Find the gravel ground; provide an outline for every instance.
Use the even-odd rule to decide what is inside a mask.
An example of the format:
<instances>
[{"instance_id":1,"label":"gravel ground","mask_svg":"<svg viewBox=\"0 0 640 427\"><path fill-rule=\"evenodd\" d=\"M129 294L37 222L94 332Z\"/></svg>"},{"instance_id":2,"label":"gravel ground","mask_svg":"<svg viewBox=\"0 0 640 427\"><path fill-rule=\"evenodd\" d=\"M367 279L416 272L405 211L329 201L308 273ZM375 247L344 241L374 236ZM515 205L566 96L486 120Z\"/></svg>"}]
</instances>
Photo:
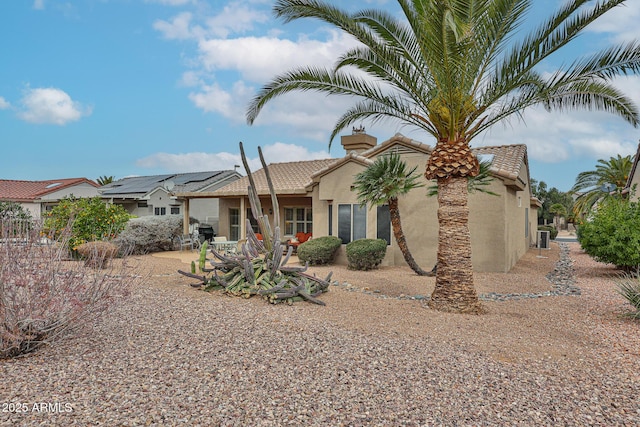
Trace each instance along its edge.
<instances>
[{"instance_id":1,"label":"gravel ground","mask_svg":"<svg viewBox=\"0 0 640 427\"><path fill-rule=\"evenodd\" d=\"M430 294L435 279L415 276L408 268L391 267L369 272L353 272L335 266L312 269L321 276L331 269L339 284L321 297L326 307L305 303L274 306L255 298L247 300L197 290L175 271L189 267L179 260L150 256L138 257L152 275L133 290L132 295L84 334L25 358L0 362L0 426L172 425L199 426L481 426L506 425L541 426L640 426L640 323L620 317L628 308L614 290L615 269L592 261L575 242L570 244L569 254L580 295L484 301L488 313L481 316L444 314L430 310L420 297ZM475 273L476 286L480 294L543 293L553 289L546 277L561 257L556 244L540 258L536 249L529 252L509 274Z\"/></svg>"}]
</instances>

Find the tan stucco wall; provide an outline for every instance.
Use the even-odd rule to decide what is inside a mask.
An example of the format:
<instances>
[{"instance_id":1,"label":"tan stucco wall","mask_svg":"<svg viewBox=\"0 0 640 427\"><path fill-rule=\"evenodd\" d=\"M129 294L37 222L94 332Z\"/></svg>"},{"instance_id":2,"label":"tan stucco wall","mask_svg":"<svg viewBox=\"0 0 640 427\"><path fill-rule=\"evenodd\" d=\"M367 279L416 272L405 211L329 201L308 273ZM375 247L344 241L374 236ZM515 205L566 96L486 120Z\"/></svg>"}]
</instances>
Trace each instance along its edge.
<instances>
[{"instance_id":1,"label":"tan stucco wall","mask_svg":"<svg viewBox=\"0 0 640 427\"><path fill-rule=\"evenodd\" d=\"M482 193L469 194L469 226L472 242L472 263L476 271L503 272L508 271L529 248L530 240L525 234L526 208L530 208L529 188L522 191L511 190L504 185L502 180L497 179L490 185L490 190L500 195L494 196ZM424 269L431 269L437 260L438 223L437 218L437 197L426 197L427 187L412 190L408 195L398 199L403 228L409 248L418 264ZM364 166L356 162L348 162L321 177L314 193L314 227L319 232L318 236L329 233L320 234L327 228L328 199L333 201L333 235L337 235L337 206L342 203L357 204L357 197L355 192L350 191L354 175L363 170ZM406 265L403 257L392 235L392 241L382 265ZM410 169L417 165L417 173L422 174L427 160L427 155L420 153L406 154L402 156ZM376 209L368 209L367 218L367 238L376 238ZM347 263L343 245L337 259L338 263ZM535 224L536 214L529 209L529 223L531 228ZM522 179L527 183L527 174L526 167L522 167ZM433 183L424 181L427 186Z\"/></svg>"}]
</instances>

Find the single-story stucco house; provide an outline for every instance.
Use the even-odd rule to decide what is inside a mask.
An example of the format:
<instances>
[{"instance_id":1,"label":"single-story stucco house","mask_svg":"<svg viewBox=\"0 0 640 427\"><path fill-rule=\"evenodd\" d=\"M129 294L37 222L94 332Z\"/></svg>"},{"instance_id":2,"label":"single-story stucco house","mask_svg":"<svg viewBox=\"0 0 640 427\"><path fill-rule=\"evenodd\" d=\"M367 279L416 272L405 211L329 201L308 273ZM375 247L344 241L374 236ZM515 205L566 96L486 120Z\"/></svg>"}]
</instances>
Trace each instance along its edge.
<instances>
[{"instance_id":1,"label":"single-story stucco house","mask_svg":"<svg viewBox=\"0 0 640 427\"><path fill-rule=\"evenodd\" d=\"M362 132L340 138L346 154L343 158L268 164L279 203L282 232L285 236L293 236L298 232L312 232L314 237L336 235L344 241L336 262L346 264L344 245L359 238L384 238L389 245L383 265L405 265L405 261L392 235L388 206L360 207L353 186L354 176L365 169L376 158L393 152L398 153L411 169L416 165L421 176L432 149L430 145L418 142L398 134L379 145L375 137ZM475 148L474 153L492 160L490 172L495 179L488 188L499 196L480 193L469 194L470 219L469 224L472 241L472 263L477 271L507 272L536 241L537 209L542 205L531 193L526 145L518 144ZM437 217L437 198L426 196L427 188L417 188L399 199L403 228L409 247L417 262L425 269L430 269L436 261L438 224ZM219 234L228 236L229 240L240 240L246 236L245 218L251 218L247 194L248 178L244 177L226 186L202 196L219 198ZM263 169L253 172L257 189L265 213L272 218L273 210ZM435 182L423 182L427 186Z\"/></svg>"},{"instance_id":2,"label":"single-story stucco house","mask_svg":"<svg viewBox=\"0 0 640 427\"><path fill-rule=\"evenodd\" d=\"M99 192L102 198L111 203L123 206L129 213L136 216L165 215L175 214L182 215L188 212L187 219L190 215L201 223L205 223L217 230L218 226L218 200L209 198L199 198L193 201L187 209L186 204L190 202L181 196L182 193L197 194L201 192L211 192L232 182L243 176L234 170L200 172L128 177L115 181L100 188ZM185 221L188 227L189 221Z\"/></svg>"},{"instance_id":3,"label":"single-story stucco house","mask_svg":"<svg viewBox=\"0 0 640 427\"><path fill-rule=\"evenodd\" d=\"M98 189L99 185L95 182L86 178L66 178L64 179L32 181L22 180L0 180L0 201L7 202L14 202L19 204L31 213L32 218L37 219L41 219L44 213L54 208L62 198L73 196L80 198L87 198L99 196Z\"/></svg>"}]
</instances>

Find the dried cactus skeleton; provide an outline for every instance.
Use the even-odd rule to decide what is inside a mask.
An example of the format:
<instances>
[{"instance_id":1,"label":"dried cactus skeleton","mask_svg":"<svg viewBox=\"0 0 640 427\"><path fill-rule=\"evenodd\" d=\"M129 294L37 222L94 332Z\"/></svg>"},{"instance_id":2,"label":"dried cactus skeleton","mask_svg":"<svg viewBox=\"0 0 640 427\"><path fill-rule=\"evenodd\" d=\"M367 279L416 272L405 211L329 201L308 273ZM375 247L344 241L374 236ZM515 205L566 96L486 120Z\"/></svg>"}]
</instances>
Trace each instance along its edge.
<instances>
[{"instance_id":1,"label":"dried cactus skeleton","mask_svg":"<svg viewBox=\"0 0 640 427\"><path fill-rule=\"evenodd\" d=\"M262 239L258 239L251 226L249 219L246 220L247 240L241 246L241 253L231 254L220 253L211 247L211 252L214 258L210 263L213 268L199 268L205 275L201 275L180 271L183 275L199 279L205 290L221 289L228 294L248 298L257 294L272 303L286 302L291 305L294 301L306 300L321 305L326 304L316 297L327 290L330 285L331 273L324 279L305 273L309 265L301 266L287 265L294 248L282 245L278 202L271 178L260 147L258 149L260 160L263 166L271 197L274 225L272 229L268 216L264 215L253 177L247 162L242 143L240 143L241 156L249 181L248 192L252 215L257 222ZM213 273L207 277L206 273Z\"/></svg>"}]
</instances>

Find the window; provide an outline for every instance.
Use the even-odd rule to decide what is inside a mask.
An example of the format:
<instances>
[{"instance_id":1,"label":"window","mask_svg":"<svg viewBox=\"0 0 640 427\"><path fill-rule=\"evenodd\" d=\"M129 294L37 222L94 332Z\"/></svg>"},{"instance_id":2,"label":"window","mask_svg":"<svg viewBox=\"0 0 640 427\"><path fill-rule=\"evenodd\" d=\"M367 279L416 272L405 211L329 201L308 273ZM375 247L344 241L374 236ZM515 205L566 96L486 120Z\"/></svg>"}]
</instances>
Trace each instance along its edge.
<instances>
[{"instance_id":1,"label":"window","mask_svg":"<svg viewBox=\"0 0 640 427\"><path fill-rule=\"evenodd\" d=\"M257 220L253 217L252 211L251 208L247 208L246 214L248 219L249 219L251 226L252 229L254 233L259 233L259 229Z\"/></svg>"},{"instance_id":2,"label":"window","mask_svg":"<svg viewBox=\"0 0 640 427\"><path fill-rule=\"evenodd\" d=\"M328 235L331 236L333 235L333 206L334 205L330 204L328 206Z\"/></svg>"},{"instance_id":3,"label":"window","mask_svg":"<svg viewBox=\"0 0 640 427\"><path fill-rule=\"evenodd\" d=\"M377 206L377 239L383 239L387 242L387 246L391 244L391 223L389 206L387 205Z\"/></svg>"},{"instance_id":4,"label":"window","mask_svg":"<svg viewBox=\"0 0 640 427\"><path fill-rule=\"evenodd\" d=\"M145 201L140 201L137 203L137 207L139 208L143 208L148 207L148 203L145 199Z\"/></svg>"},{"instance_id":5,"label":"window","mask_svg":"<svg viewBox=\"0 0 640 427\"><path fill-rule=\"evenodd\" d=\"M352 233L353 240L361 239L366 237L366 206L362 206L355 204L352 206L353 210L353 214Z\"/></svg>"},{"instance_id":6,"label":"window","mask_svg":"<svg viewBox=\"0 0 640 427\"><path fill-rule=\"evenodd\" d=\"M157 215L166 215L166 207L156 207L154 210L154 214Z\"/></svg>"},{"instance_id":7,"label":"window","mask_svg":"<svg viewBox=\"0 0 640 427\"><path fill-rule=\"evenodd\" d=\"M342 241L343 244L349 243L353 240L361 239L366 237L366 206L361 206L357 204L338 204L338 236Z\"/></svg>"},{"instance_id":8,"label":"window","mask_svg":"<svg viewBox=\"0 0 640 427\"><path fill-rule=\"evenodd\" d=\"M287 235L294 235L299 232L308 233L312 233L312 209L303 207L296 207L292 208L284 208L285 219L284 234Z\"/></svg>"},{"instance_id":9,"label":"window","mask_svg":"<svg viewBox=\"0 0 640 427\"><path fill-rule=\"evenodd\" d=\"M171 207L170 209L170 213L173 214L180 214L180 208L178 207Z\"/></svg>"},{"instance_id":10,"label":"window","mask_svg":"<svg viewBox=\"0 0 640 427\"><path fill-rule=\"evenodd\" d=\"M230 226L229 232L230 240L234 241L238 241L240 238L240 216L238 208L229 208L229 218Z\"/></svg>"}]
</instances>

